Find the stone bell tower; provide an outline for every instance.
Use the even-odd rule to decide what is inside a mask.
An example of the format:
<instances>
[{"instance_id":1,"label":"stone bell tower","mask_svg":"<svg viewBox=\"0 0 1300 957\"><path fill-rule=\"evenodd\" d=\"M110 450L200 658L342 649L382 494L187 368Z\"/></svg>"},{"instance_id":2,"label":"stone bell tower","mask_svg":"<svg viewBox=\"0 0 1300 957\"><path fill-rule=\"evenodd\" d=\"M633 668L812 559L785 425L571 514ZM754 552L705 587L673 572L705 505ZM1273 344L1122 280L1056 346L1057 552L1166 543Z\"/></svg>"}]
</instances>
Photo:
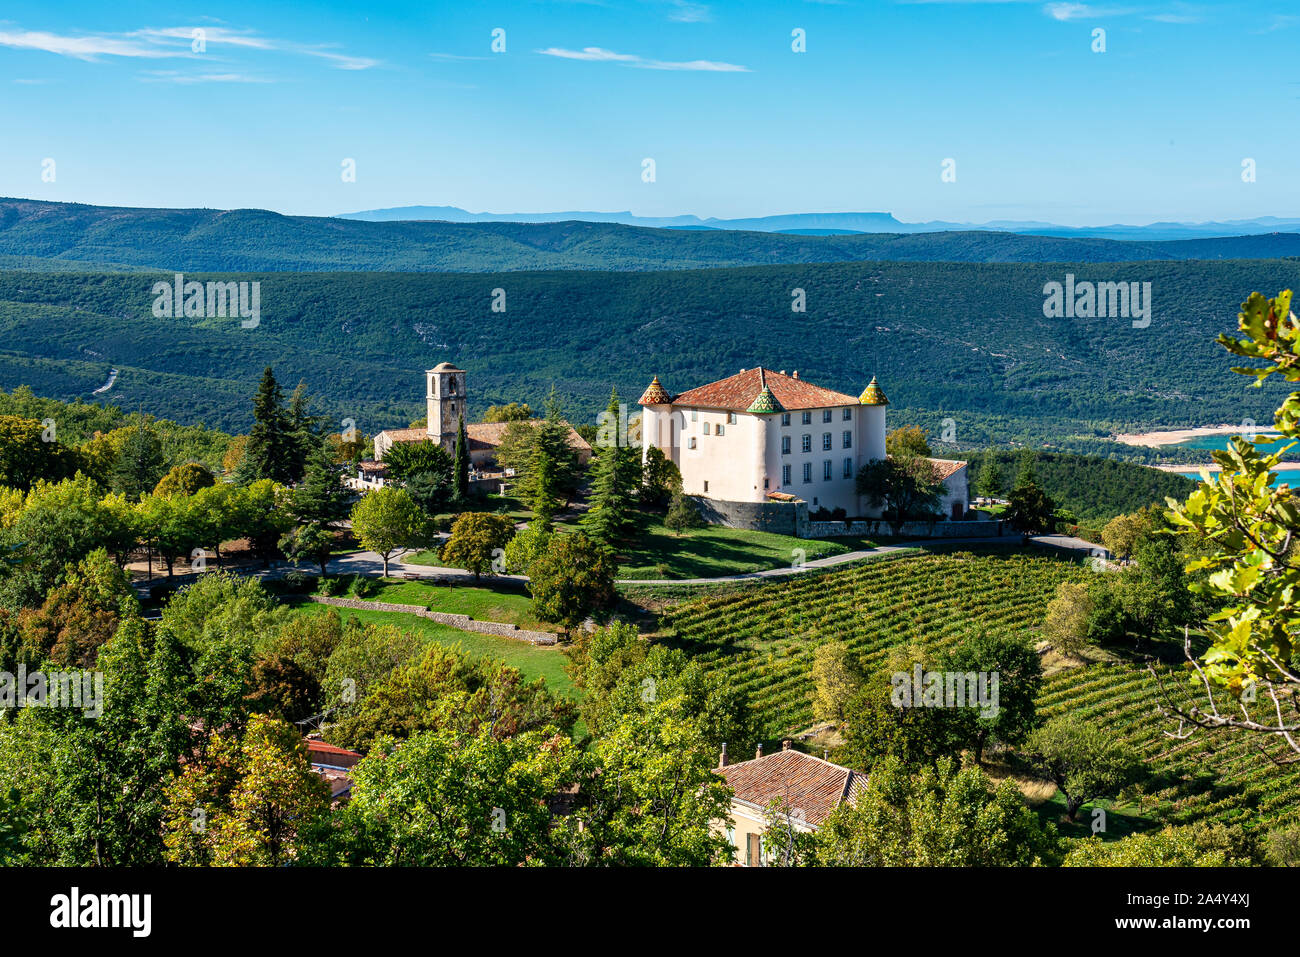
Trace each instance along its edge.
<instances>
[{"instance_id":1,"label":"stone bell tower","mask_svg":"<svg viewBox=\"0 0 1300 957\"><path fill-rule=\"evenodd\" d=\"M454 450L460 417L467 414L466 387L465 383L466 373L448 362L443 362L426 372L427 388L427 432L430 439L449 451Z\"/></svg>"}]
</instances>

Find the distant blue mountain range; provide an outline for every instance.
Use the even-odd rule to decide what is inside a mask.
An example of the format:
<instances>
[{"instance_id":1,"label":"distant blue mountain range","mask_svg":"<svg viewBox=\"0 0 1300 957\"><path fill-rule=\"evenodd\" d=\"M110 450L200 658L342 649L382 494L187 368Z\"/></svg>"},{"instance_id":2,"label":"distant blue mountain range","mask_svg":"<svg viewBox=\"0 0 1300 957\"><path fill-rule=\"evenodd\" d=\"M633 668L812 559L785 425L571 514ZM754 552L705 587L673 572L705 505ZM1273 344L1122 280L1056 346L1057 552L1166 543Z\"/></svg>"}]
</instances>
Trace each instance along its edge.
<instances>
[{"instance_id":1,"label":"distant blue mountain range","mask_svg":"<svg viewBox=\"0 0 1300 957\"><path fill-rule=\"evenodd\" d=\"M1169 240L1300 232L1300 218L1259 217L1254 219L1196 223L1162 222L1140 225L1117 224L1097 227L1069 227L1045 222L1000 220L976 224L941 221L906 223L885 212L803 213L734 219L702 218L692 215L665 217L638 216L630 212L565 211L541 213L473 213L455 206L409 206L341 214L339 218L377 222L407 221L551 223L573 221L617 224L658 228L740 230L808 235L841 235L863 233L921 233L926 232L984 230L1046 236L1130 240Z\"/></svg>"}]
</instances>

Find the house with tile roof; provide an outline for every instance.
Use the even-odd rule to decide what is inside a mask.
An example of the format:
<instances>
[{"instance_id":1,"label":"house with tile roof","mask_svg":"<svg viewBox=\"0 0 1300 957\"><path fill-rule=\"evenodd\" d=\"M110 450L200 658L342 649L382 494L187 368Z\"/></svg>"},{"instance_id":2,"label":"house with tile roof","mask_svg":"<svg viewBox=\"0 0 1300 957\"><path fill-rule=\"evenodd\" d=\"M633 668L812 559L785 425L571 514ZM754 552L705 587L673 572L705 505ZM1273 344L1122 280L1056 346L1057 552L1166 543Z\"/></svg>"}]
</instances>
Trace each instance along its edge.
<instances>
[{"instance_id":1,"label":"house with tile roof","mask_svg":"<svg viewBox=\"0 0 1300 957\"><path fill-rule=\"evenodd\" d=\"M736 851L736 862L743 866L762 866L765 862L764 835L769 825L769 810L776 801L784 808L776 820L803 832L816 832L839 804L855 801L867 784L867 775L792 749L788 739L780 751L764 756L760 745L754 760L730 764L724 745L717 772L732 790L730 813L727 822L718 822L714 825L725 832Z\"/></svg>"},{"instance_id":2,"label":"house with tile roof","mask_svg":"<svg viewBox=\"0 0 1300 957\"><path fill-rule=\"evenodd\" d=\"M673 395L656 376L641 397L643 455L655 446L680 469L684 493L709 505L705 518L741 527L768 528L769 505L787 510L792 502L805 502L810 509L843 510L849 518L877 514L856 488L857 473L870 461L885 458L887 397L875 377L857 397L813 384L798 374L759 367ZM943 503L945 513L960 518L967 503L965 462L933 460L948 490Z\"/></svg>"}]
</instances>

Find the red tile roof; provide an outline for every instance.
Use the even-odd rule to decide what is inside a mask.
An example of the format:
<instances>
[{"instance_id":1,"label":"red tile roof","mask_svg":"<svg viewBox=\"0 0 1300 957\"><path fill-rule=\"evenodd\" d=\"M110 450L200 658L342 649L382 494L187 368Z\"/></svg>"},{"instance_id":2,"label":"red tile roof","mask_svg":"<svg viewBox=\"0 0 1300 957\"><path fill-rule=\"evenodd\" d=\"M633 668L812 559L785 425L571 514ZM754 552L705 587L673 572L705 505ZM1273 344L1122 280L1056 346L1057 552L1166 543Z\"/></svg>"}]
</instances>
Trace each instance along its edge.
<instances>
[{"instance_id":1,"label":"red tile roof","mask_svg":"<svg viewBox=\"0 0 1300 957\"><path fill-rule=\"evenodd\" d=\"M471 451L488 451L496 449L500 445L506 429L512 423L506 422L497 423L472 423L465 425ZM426 428L387 429L380 433L388 436L394 443L409 442L418 442L431 439ZM568 438L571 447L580 452L591 450L589 444L571 427ZM539 420L530 420L528 424L537 425Z\"/></svg>"},{"instance_id":2,"label":"red tile roof","mask_svg":"<svg viewBox=\"0 0 1300 957\"><path fill-rule=\"evenodd\" d=\"M363 756L357 752L329 744L319 739L307 738L305 742L308 748L311 763L347 768L351 767L361 760Z\"/></svg>"},{"instance_id":3,"label":"red tile roof","mask_svg":"<svg viewBox=\"0 0 1300 957\"><path fill-rule=\"evenodd\" d=\"M501 443L510 422L499 422L495 423L474 423L466 426L467 431L472 447L477 443L486 448L497 448ZM590 451L592 447L570 426L568 438L569 445L578 452ZM540 420L528 420L527 424L535 426L540 425Z\"/></svg>"},{"instance_id":4,"label":"red tile roof","mask_svg":"<svg viewBox=\"0 0 1300 957\"><path fill-rule=\"evenodd\" d=\"M842 800L854 801L867 784L866 775L795 750L783 750L752 760L733 764L716 770L733 790L735 799L758 809L766 809L773 800L782 799L795 815L814 827L819 827Z\"/></svg>"},{"instance_id":5,"label":"red tile roof","mask_svg":"<svg viewBox=\"0 0 1300 957\"><path fill-rule=\"evenodd\" d=\"M721 380L683 392L672 399L673 404L701 408L743 412L748 410L762 390L764 380L775 398L786 411L860 404L856 397L817 386L804 380L766 369L753 368Z\"/></svg>"},{"instance_id":6,"label":"red tile roof","mask_svg":"<svg viewBox=\"0 0 1300 957\"><path fill-rule=\"evenodd\" d=\"M967 467L967 462L963 461L932 458L927 459L933 467L939 480L944 480L954 475L958 472Z\"/></svg>"}]
</instances>

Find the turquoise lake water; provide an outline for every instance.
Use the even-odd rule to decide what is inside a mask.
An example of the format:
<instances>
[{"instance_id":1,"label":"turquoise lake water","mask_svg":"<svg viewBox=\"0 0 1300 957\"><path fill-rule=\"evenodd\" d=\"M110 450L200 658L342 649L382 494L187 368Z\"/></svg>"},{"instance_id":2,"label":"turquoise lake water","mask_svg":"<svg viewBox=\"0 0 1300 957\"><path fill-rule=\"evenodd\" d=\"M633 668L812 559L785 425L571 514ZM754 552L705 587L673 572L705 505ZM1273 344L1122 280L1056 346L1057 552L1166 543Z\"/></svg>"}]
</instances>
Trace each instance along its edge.
<instances>
[{"instance_id":1,"label":"turquoise lake water","mask_svg":"<svg viewBox=\"0 0 1300 957\"><path fill-rule=\"evenodd\" d=\"M1226 450L1232 437L1228 435L1201 436L1178 444L1173 447L1183 448L1211 450ZM1274 485L1288 484L1293 488L1300 487L1300 470L1278 470ZM1279 439L1259 447L1262 452L1269 453L1279 450L1292 442L1292 439ZM1286 455L1289 460L1300 461L1300 442ZM1191 473L1192 478L1199 480L1195 473ZM1261 435L1269 434L1261 431Z\"/></svg>"}]
</instances>

